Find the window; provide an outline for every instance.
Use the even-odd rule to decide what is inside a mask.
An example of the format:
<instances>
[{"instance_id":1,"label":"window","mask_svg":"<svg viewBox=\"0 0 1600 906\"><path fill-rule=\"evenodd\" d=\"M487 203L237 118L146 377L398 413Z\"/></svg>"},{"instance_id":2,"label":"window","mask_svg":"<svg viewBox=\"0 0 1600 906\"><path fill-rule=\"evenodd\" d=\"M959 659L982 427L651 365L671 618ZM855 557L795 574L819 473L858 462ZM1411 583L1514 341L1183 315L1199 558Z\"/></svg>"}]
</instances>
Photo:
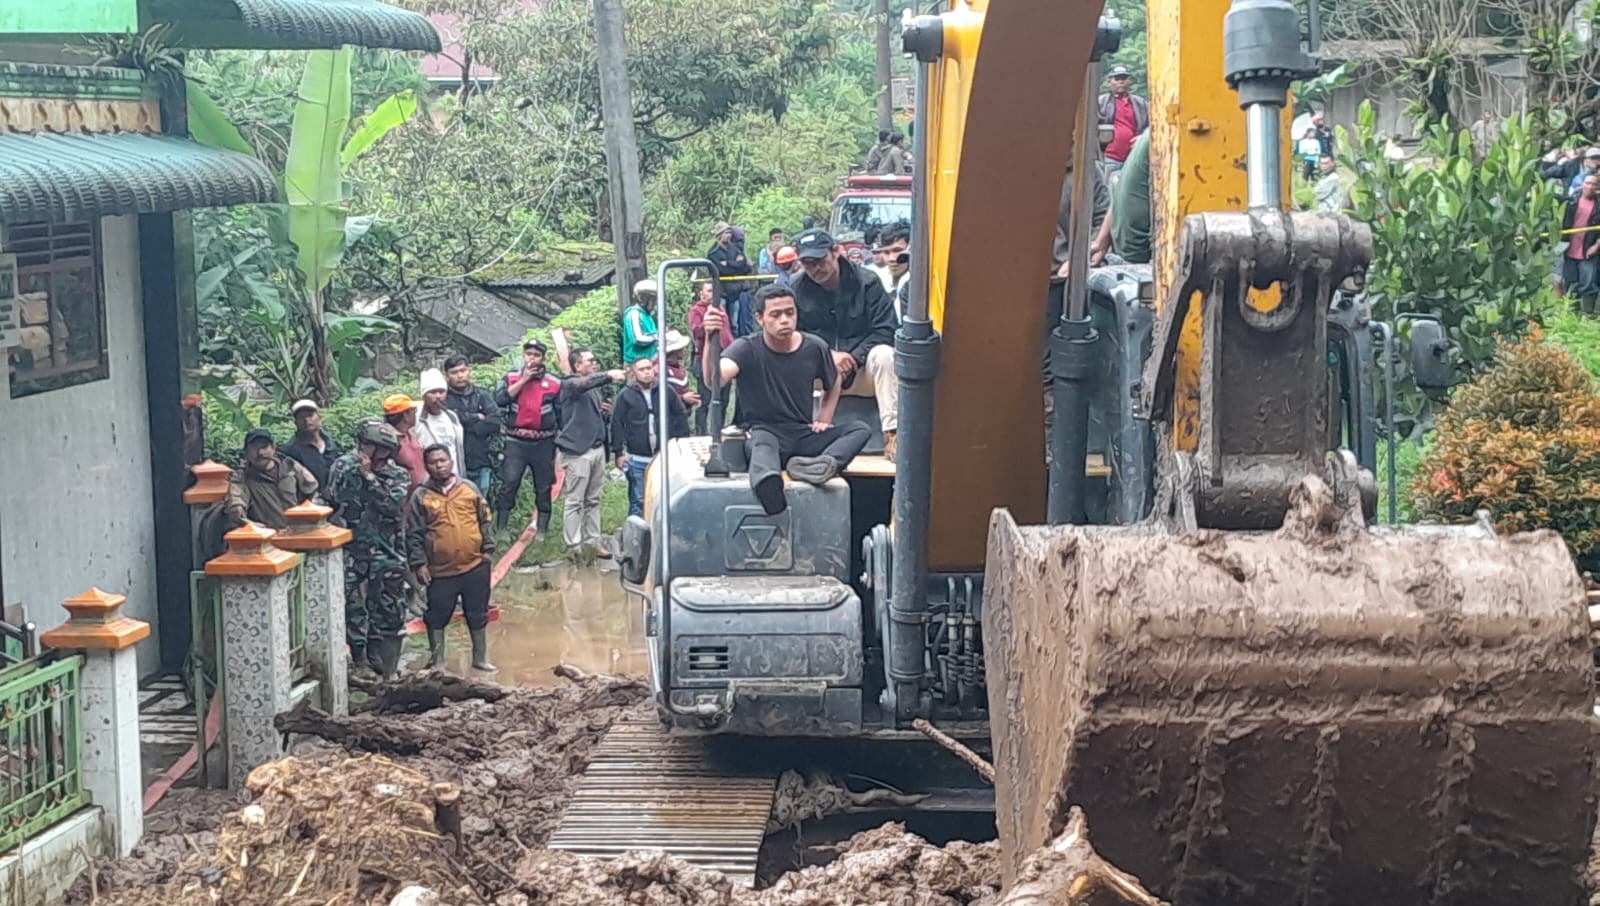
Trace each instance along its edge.
<instances>
[{"instance_id":1,"label":"window","mask_svg":"<svg viewBox=\"0 0 1600 906\"><path fill-rule=\"evenodd\" d=\"M874 243L879 232L885 228L899 224L909 224L912 212L912 202L909 194L875 196L863 195L843 196L836 200L830 232L836 241Z\"/></svg>"},{"instance_id":2,"label":"window","mask_svg":"<svg viewBox=\"0 0 1600 906\"><path fill-rule=\"evenodd\" d=\"M16 256L18 322L20 327L18 344L9 350L10 388L12 399L109 377L98 224L94 222L13 224L5 229L3 251Z\"/></svg>"}]
</instances>

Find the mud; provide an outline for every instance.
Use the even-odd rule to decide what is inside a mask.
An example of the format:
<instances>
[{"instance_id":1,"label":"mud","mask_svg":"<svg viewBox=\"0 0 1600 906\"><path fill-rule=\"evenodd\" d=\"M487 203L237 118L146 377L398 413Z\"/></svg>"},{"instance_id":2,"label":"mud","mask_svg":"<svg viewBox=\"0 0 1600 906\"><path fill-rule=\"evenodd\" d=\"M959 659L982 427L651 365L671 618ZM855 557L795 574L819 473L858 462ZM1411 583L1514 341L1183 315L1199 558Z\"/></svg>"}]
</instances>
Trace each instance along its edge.
<instances>
[{"instance_id":1,"label":"mud","mask_svg":"<svg viewBox=\"0 0 1600 906\"><path fill-rule=\"evenodd\" d=\"M645 673L647 665L642 613L628 602L614 571L565 565L529 571L513 571L495 588L493 601L500 609L500 618L489 625L488 634L491 658L500 669L494 679L509 686L548 686L562 683L550 671L557 664L567 664L588 672L620 675ZM470 664L470 646L465 628L458 622L447 634L447 667L458 674L467 675ZM419 663L423 658L419 651L412 659Z\"/></svg>"},{"instance_id":2,"label":"mud","mask_svg":"<svg viewBox=\"0 0 1600 906\"><path fill-rule=\"evenodd\" d=\"M1003 872L1015 880L1026 857L1063 831L1070 806L1081 805L1094 819L1098 852L1180 906L1334 903L1587 903L1585 875L1596 811L1591 789L1593 673L1582 587L1561 539L1549 532L1489 540L1457 532L1304 538L1259 534L1202 532L1180 538L1122 529L1020 529L1002 512L991 526L986 585L985 632Z\"/></svg>"},{"instance_id":3,"label":"mud","mask_svg":"<svg viewBox=\"0 0 1600 906\"><path fill-rule=\"evenodd\" d=\"M635 677L592 676L562 686L508 690L499 701L462 701L414 715L368 716L354 720L393 724L397 735L425 741L419 754L374 760L371 753L315 741L297 745L293 757L266 765L253 796L175 791L154 816L143 844L130 859L97 867L98 902L115 906L212 903L210 890L229 890L221 902L249 906L283 903L384 903L407 882L427 883L450 902L477 903L512 888L514 866L549 837L595 744L610 726L646 698L649 689ZM451 856L452 843L416 825L415 807L396 805L375 817L366 804L373 789L386 784L406 791L394 801L432 806L422 789L441 782L460 786L464 857ZM238 810L220 820L216 811L225 804L237 809L245 802L264 807L269 818L264 828L248 824ZM295 897L267 878L292 881L312 849L319 853ZM75 889L71 902L88 903L93 893L86 880ZM312 874L324 862L356 867L326 876ZM471 897L464 897L452 885L469 882ZM293 782L269 783L274 771ZM367 847L377 841L389 850L373 853ZM253 864L268 877L247 869Z\"/></svg>"},{"instance_id":4,"label":"mud","mask_svg":"<svg viewBox=\"0 0 1600 906\"><path fill-rule=\"evenodd\" d=\"M998 892L997 850L994 844L953 843L946 847L935 847L895 823L855 835L841 847L838 857L827 865L809 868L783 876L770 888L759 891L732 887L724 877L657 854L632 854L610 862L588 860L562 852L532 852L518 869L519 893L498 899L498 906L611 906L850 906L856 904L904 904L908 906L971 906L990 903Z\"/></svg>"}]
</instances>

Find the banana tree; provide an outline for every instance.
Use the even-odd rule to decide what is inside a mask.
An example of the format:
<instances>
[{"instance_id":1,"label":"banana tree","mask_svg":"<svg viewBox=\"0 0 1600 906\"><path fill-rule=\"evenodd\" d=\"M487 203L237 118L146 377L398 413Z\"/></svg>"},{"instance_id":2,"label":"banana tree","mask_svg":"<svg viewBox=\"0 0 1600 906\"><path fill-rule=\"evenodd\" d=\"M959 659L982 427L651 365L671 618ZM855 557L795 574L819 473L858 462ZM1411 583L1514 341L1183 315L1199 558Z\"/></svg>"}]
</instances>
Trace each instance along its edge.
<instances>
[{"instance_id":1,"label":"banana tree","mask_svg":"<svg viewBox=\"0 0 1600 906\"><path fill-rule=\"evenodd\" d=\"M325 403L333 398L334 373L328 334L324 294L346 251L364 230L351 228L351 218L345 204L344 186L347 169L383 136L406 121L418 108L414 92L406 91L389 97L369 114L349 137L351 116L350 46L338 50L309 52L293 118L285 166L284 189L288 206L287 235L298 251L297 261L309 306L312 345L308 375L311 393Z\"/></svg>"}]
</instances>

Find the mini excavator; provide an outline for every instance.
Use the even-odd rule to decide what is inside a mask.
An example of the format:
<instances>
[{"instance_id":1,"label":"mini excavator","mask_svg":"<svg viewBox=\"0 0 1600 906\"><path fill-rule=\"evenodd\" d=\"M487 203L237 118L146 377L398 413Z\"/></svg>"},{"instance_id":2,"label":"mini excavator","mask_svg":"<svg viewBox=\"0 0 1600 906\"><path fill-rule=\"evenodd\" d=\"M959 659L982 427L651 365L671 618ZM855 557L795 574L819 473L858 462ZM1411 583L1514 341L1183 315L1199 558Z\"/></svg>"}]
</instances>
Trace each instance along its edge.
<instances>
[{"instance_id":1,"label":"mini excavator","mask_svg":"<svg viewBox=\"0 0 1600 906\"><path fill-rule=\"evenodd\" d=\"M667 443L648 471L646 513L625 525L619 558L624 585L643 607L658 724L633 728L599 759L613 785L574 800L581 818L630 801L676 757L689 774L657 785L629 844L693 839L708 866L758 837L771 788L724 781L684 745L712 737L731 747L776 739L798 751L832 740L903 739L919 719L992 744L995 818L1008 878L1082 806L1102 855L1175 905L1582 903L1595 808L1592 656L1580 579L1560 539L1549 532L1499 538L1488 526L1374 526L1372 340L1358 286L1373 249L1369 227L1342 215L1286 212L1285 112L1291 82L1312 72L1289 0L1150 0L1155 268L1072 269L1059 323L1046 324L1041 271L1070 154L1081 191L1092 159L1093 60L1115 44L1117 27L1093 0L955 0L940 15L907 18L903 45L919 61L912 291L895 346L900 402L897 463L867 454L826 486L789 483L787 511L768 517L750 493L739 429ZM1048 468L1037 351L1047 342L1055 405ZM733 829L733 804L695 810L699 795L732 797L762 819ZM564 826L551 845L605 854L604 846ZM1075 260L1086 264L1086 203L1079 204Z\"/></svg>"}]
</instances>

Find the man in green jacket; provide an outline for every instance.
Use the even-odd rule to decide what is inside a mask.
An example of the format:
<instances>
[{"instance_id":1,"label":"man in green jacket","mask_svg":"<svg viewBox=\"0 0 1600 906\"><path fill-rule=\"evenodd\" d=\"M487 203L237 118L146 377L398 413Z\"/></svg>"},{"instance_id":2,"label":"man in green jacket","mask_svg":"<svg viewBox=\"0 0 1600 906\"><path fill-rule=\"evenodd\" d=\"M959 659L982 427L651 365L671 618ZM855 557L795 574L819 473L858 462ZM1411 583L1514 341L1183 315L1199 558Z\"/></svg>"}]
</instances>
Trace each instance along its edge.
<instances>
[{"instance_id":1,"label":"man in green jacket","mask_svg":"<svg viewBox=\"0 0 1600 906\"><path fill-rule=\"evenodd\" d=\"M656 281L647 279L638 282L633 289L633 303L622 314L622 352L624 364L629 365L637 359L655 355L658 338L658 329L652 312L655 305L658 289Z\"/></svg>"},{"instance_id":2,"label":"man in green jacket","mask_svg":"<svg viewBox=\"0 0 1600 906\"><path fill-rule=\"evenodd\" d=\"M1113 250L1128 263L1149 263L1151 259L1151 228L1152 218L1149 163L1150 132L1147 128L1135 141L1123 165L1113 193L1111 238Z\"/></svg>"}]
</instances>

